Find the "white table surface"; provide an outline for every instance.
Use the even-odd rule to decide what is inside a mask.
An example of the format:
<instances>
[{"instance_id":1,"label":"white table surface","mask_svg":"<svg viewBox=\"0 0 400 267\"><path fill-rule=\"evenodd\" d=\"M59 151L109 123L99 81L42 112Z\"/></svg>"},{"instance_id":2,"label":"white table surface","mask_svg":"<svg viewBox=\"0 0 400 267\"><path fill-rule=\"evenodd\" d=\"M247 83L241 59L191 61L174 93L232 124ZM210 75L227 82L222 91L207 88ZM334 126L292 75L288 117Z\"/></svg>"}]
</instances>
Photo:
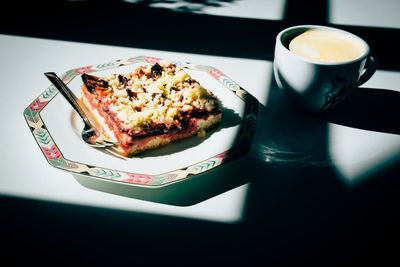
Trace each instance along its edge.
<instances>
[{"instance_id":1,"label":"white table surface","mask_svg":"<svg viewBox=\"0 0 400 267\"><path fill-rule=\"evenodd\" d=\"M108 194L88 189L78 184L70 174L51 167L46 161L30 132L23 116L23 110L46 88L50 85L43 73L47 71L53 71L60 74L72 68L142 55L174 59L206 64L219 68L247 88L252 88L254 94L262 98L265 87L270 78L271 62L185 54L78 43L1 35L0 39L2 68L1 75L4 82L1 87L2 92L10 91L12 97L1 105L2 114L7 114L5 124L13 127L6 127L1 134L2 160L1 164L2 174L0 181L0 193L6 195L102 207L204 219L229 222L240 220L244 203L247 184L203 202L189 207L180 207L155 203ZM248 73L252 69L256 69L257 79L246 79L244 73Z\"/></svg>"},{"instance_id":2,"label":"white table surface","mask_svg":"<svg viewBox=\"0 0 400 267\"><path fill-rule=\"evenodd\" d=\"M0 194L4 195L107 208L201 219L222 222L237 222L241 220L246 204L246 196L250 183L240 186L194 205L183 207L157 203L100 192L83 187L69 174L54 168L47 163L28 128L23 116L23 110L50 84L43 74L47 71L53 71L59 74L72 68L136 56L143 55L182 60L214 66L221 70L259 99L262 104L266 105L272 77L272 62L268 61L231 58L117 47L3 35L0 35L1 81L2 100L1 111L4 126L1 132L0 144L2 155L1 164ZM391 134L363 130L329 123L327 128L329 132L329 153L339 177L345 185L356 186L371 174L398 162L400 157L400 136ZM363 86L370 88L398 90L400 82L400 73L391 71L379 71ZM264 135L262 131L258 130L255 140L262 143ZM267 123L261 119L260 124Z\"/></svg>"}]
</instances>

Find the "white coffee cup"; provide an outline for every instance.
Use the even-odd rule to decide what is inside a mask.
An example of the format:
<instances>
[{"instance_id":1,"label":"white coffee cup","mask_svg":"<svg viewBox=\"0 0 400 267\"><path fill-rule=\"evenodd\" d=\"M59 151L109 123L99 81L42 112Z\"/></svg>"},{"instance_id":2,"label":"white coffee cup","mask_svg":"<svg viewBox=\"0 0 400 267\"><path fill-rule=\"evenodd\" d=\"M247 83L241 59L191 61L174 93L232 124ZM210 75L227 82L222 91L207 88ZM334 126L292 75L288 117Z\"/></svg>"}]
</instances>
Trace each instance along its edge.
<instances>
[{"instance_id":1,"label":"white coffee cup","mask_svg":"<svg viewBox=\"0 0 400 267\"><path fill-rule=\"evenodd\" d=\"M274 69L274 73L277 84L284 94L297 107L308 112L322 112L327 110L346 96L353 89L366 82L375 72L377 65L375 60L370 55L370 49L367 43L359 37L351 33L338 29L330 27L313 25L301 25L288 28L282 31L277 35L275 48ZM311 59L305 57L294 53L289 50L289 43L296 37L309 30L322 30L341 35L355 43L360 50L360 56L355 59L343 62L330 62Z\"/></svg>"}]
</instances>

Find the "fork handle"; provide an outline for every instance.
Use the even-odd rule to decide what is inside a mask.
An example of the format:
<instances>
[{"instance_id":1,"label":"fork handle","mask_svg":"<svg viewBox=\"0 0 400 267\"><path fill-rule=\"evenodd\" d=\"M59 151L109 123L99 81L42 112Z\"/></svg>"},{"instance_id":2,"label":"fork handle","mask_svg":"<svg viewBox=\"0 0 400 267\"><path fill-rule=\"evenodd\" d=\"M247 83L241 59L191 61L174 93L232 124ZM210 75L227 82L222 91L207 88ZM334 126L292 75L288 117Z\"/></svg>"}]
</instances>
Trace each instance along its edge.
<instances>
[{"instance_id":1,"label":"fork handle","mask_svg":"<svg viewBox=\"0 0 400 267\"><path fill-rule=\"evenodd\" d=\"M72 106L86 124L94 128L92 124L89 120L79 104L78 105L78 100L74 94L60 78L53 72L47 72L43 74L50 80L50 81L66 99Z\"/></svg>"}]
</instances>

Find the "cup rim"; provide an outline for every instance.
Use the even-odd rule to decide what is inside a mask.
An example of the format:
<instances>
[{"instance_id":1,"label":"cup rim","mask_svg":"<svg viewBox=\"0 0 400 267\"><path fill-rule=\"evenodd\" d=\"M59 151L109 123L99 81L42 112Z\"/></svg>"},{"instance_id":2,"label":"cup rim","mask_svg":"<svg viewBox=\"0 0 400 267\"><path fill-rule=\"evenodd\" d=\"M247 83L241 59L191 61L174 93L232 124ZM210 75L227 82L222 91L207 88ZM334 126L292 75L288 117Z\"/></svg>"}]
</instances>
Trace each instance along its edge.
<instances>
[{"instance_id":1,"label":"cup rim","mask_svg":"<svg viewBox=\"0 0 400 267\"><path fill-rule=\"evenodd\" d=\"M298 25L286 28L279 32L276 38L277 44L282 47L285 52L295 57L304 61L318 65L331 65L335 66L340 65L345 65L364 60L368 56L370 52L370 48L367 42L360 37L348 31L337 28L327 26L317 25ZM339 62L328 62L320 61L309 59L291 52L282 42L281 38L284 33L300 28L313 29L323 29L331 31L339 32L344 34L349 35L353 38L357 39L359 41L364 45L365 49L364 53L359 57L355 59L349 61Z\"/></svg>"}]
</instances>

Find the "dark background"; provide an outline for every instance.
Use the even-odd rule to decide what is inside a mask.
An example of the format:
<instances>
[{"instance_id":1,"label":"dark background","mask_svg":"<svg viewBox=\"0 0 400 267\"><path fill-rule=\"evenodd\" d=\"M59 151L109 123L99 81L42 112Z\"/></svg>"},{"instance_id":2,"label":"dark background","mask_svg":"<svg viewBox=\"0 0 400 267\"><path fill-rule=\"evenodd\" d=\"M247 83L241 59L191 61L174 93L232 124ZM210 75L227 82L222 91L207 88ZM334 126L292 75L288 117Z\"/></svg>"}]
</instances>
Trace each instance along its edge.
<instances>
[{"instance_id":1,"label":"dark background","mask_svg":"<svg viewBox=\"0 0 400 267\"><path fill-rule=\"evenodd\" d=\"M372 264L379 267L398 263L399 239L399 164L393 165L356 187L347 187L340 182L331 167L325 164L310 165L297 163L295 158L291 163L277 162L266 165L250 186L243 222L235 224L224 224L180 218L8 197L0 197L0 231L3 247L0 253L2 262L19 263L57 263L77 264L126 263L130 265L159 264L230 264L251 265L255 263L274 266L279 265L345 265ZM246 58L273 60L275 34L286 27L298 24L316 24L327 25L328 1L287 1L283 20L278 21L212 16L192 13L190 9L176 11L149 7L152 1L142 1L137 4L111 1L49 1L11 2L0 17L0 33L101 44ZM358 128L399 134L398 115L399 93L378 90L367 92L357 91L329 114L313 118L295 113L284 105L270 111L282 120L301 122L280 130L305 135L304 122L323 132L328 121ZM399 29L333 25L357 34L369 43L381 69L398 71L400 59L398 48L400 33ZM197 3L201 6L218 5L217 1L185 1Z\"/></svg>"}]
</instances>

